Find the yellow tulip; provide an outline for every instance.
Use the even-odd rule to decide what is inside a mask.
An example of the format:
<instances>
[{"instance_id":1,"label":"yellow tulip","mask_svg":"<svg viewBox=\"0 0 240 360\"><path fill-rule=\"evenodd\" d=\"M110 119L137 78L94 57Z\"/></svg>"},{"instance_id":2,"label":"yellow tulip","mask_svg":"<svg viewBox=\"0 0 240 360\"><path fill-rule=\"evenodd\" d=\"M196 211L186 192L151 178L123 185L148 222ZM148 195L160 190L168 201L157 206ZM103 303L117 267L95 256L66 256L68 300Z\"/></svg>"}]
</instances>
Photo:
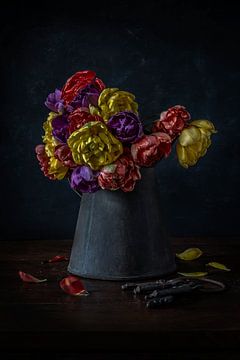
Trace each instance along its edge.
<instances>
[{"instance_id":1,"label":"yellow tulip","mask_svg":"<svg viewBox=\"0 0 240 360\"><path fill-rule=\"evenodd\" d=\"M64 166L61 162L54 157L54 154L55 148L59 143L54 137L52 134L52 121L55 117L59 115L59 114L52 112L50 112L46 121L44 122L43 127L45 133L43 137L43 142L45 145L45 152L49 159L48 163L49 167L48 169L48 173L54 176L55 179L62 180L68 172L68 168Z\"/></svg>"},{"instance_id":2,"label":"yellow tulip","mask_svg":"<svg viewBox=\"0 0 240 360\"><path fill-rule=\"evenodd\" d=\"M68 168L63 165L62 164L62 163L53 156L52 155L49 159L49 163L48 173L54 175L54 178L60 180L61 180L64 178L68 171Z\"/></svg>"},{"instance_id":3,"label":"yellow tulip","mask_svg":"<svg viewBox=\"0 0 240 360\"><path fill-rule=\"evenodd\" d=\"M59 114L52 112L50 112L47 119L43 124L43 128L45 132L44 136L43 137L43 142L45 145L45 149L46 153L49 157L54 156L55 147L58 145L58 141L53 137L52 132L52 121L55 117L59 115Z\"/></svg>"},{"instance_id":4,"label":"yellow tulip","mask_svg":"<svg viewBox=\"0 0 240 360\"><path fill-rule=\"evenodd\" d=\"M215 128L212 122L205 120L196 120L191 122L189 126L182 131L179 137L178 142L176 146L177 154L180 165L187 168L196 164L200 157L203 157L206 153L208 148L211 144L211 135L216 132Z\"/></svg>"},{"instance_id":5,"label":"yellow tulip","mask_svg":"<svg viewBox=\"0 0 240 360\"><path fill-rule=\"evenodd\" d=\"M98 102L99 111L104 120L107 122L110 117L119 112L124 111L133 111L131 112L137 113L138 108L138 104L134 101L136 97L132 94L128 92L119 90L118 88L105 88L101 93L99 97ZM96 108L91 110L96 112Z\"/></svg>"},{"instance_id":6,"label":"yellow tulip","mask_svg":"<svg viewBox=\"0 0 240 360\"><path fill-rule=\"evenodd\" d=\"M89 110L91 115L96 115L101 116L101 112L99 108L94 106L95 105L89 104Z\"/></svg>"},{"instance_id":7,"label":"yellow tulip","mask_svg":"<svg viewBox=\"0 0 240 360\"><path fill-rule=\"evenodd\" d=\"M112 135L108 130L105 124L99 121L94 122L89 122L79 129L72 133L68 139L68 144L71 150L74 161L78 164L85 164L90 166L93 170L97 170L106 165L113 163L123 152L123 148L121 142Z\"/></svg>"}]
</instances>

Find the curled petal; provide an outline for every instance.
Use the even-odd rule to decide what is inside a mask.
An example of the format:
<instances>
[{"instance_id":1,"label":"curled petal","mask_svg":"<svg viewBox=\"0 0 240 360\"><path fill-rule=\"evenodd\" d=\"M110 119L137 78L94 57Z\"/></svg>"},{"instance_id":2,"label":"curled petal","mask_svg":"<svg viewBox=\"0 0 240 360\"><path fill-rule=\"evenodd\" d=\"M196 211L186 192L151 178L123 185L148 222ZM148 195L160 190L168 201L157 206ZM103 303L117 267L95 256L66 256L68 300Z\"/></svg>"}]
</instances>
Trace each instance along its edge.
<instances>
[{"instance_id":1,"label":"curled petal","mask_svg":"<svg viewBox=\"0 0 240 360\"><path fill-rule=\"evenodd\" d=\"M232 270L228 268L223 264L216 262L210 262L207 264L205 265L208 266L221 270L227 271L231 271Z\"/></svg>"},{"instance_id":2,"label":"curled petal","mask_svg":"<svg viewBox=\"0 0 240 360\"><path fill-rule=\"evenodd\" d=\"M85 296L90 294L86 291L84 286L82 282L78 277L74 276L71 275L62 279L59 284L60 284L61 289L66 293L70 295L77 296Z\"/></svg>"},{"instance_id":3,"label":"curled petal","mask_svg":"<svg viewBox=\"0 0 240 360\"><path fill-rule=\"evenodd\" d=\"M19 276L23 282L36 283L40 283L45 282L48 280L46 279L39 279L35 277L30 274L20 271L18 272Z\"/></svg>"},{"instance_id":4,"label":"curled petal","mask_svg":"<svg viewBox=\"0 0 240 360\"><path fill-rule=\"evenodd\" d=\"M105 88L106 87L104 83L101 79L96 77L94 84L95 86L99 91L100 92L102 92Z\"/></svg>"},{"instance_id":5,"label":"curled petal","mask_svg":"<svg viewBox=\"0 0 240 360\"><path fill-rule=\"evenodd\" d=\"M56 255L56 256L53 257L53 258L46 260L41 263L45 263L43 264L47 263L54 263L58 262L67 261L69 260L69 258L65 256Z\"/></svg>"},{"instance_id":6,"label":"curled petal","mask_svg":"<svg viewBox=\"0 0 240 360\"><path fill-rule=\"evenodd\" d=\"M176 257L182 260L189 261L194 260L200 257L203 253L199 248L188 248L190 249L186 249L184 252L178 253L177 252Z\"/></svg>"},{"instance_id":7,"label":"curled petal","mask_svg":"<svg viewBox=\"0 0 240 360\"><path fill-rule=\"evenodd\" d=\"M188 272L190 273L182 272L178 272L178 274L184 276L184 277L195 278L200 278L205 276L209 273L205 272Z\"/></svg>"}]
</instances>

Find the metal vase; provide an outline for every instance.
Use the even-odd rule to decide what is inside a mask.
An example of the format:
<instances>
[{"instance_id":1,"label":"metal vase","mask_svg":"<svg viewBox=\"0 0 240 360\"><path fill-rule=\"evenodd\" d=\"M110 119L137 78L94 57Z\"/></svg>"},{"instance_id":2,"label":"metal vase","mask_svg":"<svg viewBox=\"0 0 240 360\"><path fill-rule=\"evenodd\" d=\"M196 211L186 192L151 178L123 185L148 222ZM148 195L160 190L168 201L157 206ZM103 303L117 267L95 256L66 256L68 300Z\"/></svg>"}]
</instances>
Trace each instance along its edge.
<instances>
[{"instance_id":1,"label":"metal vase","mask_svg":"<svg viewBox=\"0 0 240 360\"><path fill-rule=\"evenodd\" d=\"M162 216L159 205L158 188L153 167L141 170L142 178L136 185L132 192L125 193L121 190L114 191L100 190L93 194L84 194L82 198L68 270L71 273L82 277L107 280L141 279L166 275L175 271L175 258L173 254L168 236L162 223Z\"/></svg>"}]
</instances>

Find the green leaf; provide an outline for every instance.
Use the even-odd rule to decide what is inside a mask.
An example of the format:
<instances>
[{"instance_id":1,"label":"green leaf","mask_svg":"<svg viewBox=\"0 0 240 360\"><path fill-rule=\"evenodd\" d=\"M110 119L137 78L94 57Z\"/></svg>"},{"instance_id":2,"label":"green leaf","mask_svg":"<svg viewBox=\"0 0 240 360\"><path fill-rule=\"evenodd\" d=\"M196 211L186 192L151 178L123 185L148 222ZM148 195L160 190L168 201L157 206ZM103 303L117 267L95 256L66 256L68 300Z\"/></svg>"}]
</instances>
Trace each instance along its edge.
<instances>
[{"instance_id":1,"label":"green leaf","mask_svg":"<svg viewBox=\"0 0 240 360\"><path fill-rule=\"evenodd\" d=\"M199 258L203 253L199 248L190 248L181 253L177 253L176 256L178 258L182 260L189 261Z\"/></svg>"},{"instance_id":2,"label":"green leaf","mask_svg":"<svg viewBox=\"0 0 240 360\"><path fill-rule=\"evenodd\" d=\"M196 272L188 273L182 272L178 272L178 274L183 276L186 277L197 278L206 276L209 273L205 272Z\"/></svg>"},{"instance_id":3,"label":"green leaf","mask_svg":"<svg viewBox=\"0 0 240 360\"><path fill-rule=\"evenodd\" d=\"M207 264L205 265L208 266L221 270L227 271L231 271L232 270L228 268L223 264L216 262L210 262Z\"/></svg>"}]
</instances>

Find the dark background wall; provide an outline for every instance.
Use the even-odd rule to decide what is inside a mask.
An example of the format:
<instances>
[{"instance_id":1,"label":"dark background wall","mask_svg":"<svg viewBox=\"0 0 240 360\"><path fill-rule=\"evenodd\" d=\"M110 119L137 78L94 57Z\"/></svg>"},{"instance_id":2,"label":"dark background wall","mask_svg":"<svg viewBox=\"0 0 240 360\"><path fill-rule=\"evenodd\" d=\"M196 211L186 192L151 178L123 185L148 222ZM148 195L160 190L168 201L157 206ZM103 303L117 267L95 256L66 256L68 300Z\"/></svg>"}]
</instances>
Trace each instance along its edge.
<instances>
[{"instance_id":1,"label":"dark background wall","mask_svg":"<svg viewBox=\"0 0 240 360\"><path fill-rule=\"evenodd\" d=\"M1 121L1 233L2 239L68 238L73 236L79 205L79 197L69 189L67 182L53 182L44 177L40 171L34 155L34 146L41 142L42 124L48 112L43 103L48 93L57 87L61 87L70 75L81 69L93 69L111 87L117 87L133 92L137 97L142 117L145 121L151 120L164 109L176 104L186 105L194 119L205 118L213 120L219 132L213 138L213 144L206 157L201 160L196 167L186 170L179 167L174 150L169 159L158 164L156 168L160 188L161 200L170 233L177 236L194 235L239 235L239 137L240 128L239 111L240 52L239 47L239 17L233 1L148 1L144 4L124 1L111 2L70 2L60 3L40 2L31 6L24 2L8 3L1 5Z\"/></svg>"}]
</instances>

